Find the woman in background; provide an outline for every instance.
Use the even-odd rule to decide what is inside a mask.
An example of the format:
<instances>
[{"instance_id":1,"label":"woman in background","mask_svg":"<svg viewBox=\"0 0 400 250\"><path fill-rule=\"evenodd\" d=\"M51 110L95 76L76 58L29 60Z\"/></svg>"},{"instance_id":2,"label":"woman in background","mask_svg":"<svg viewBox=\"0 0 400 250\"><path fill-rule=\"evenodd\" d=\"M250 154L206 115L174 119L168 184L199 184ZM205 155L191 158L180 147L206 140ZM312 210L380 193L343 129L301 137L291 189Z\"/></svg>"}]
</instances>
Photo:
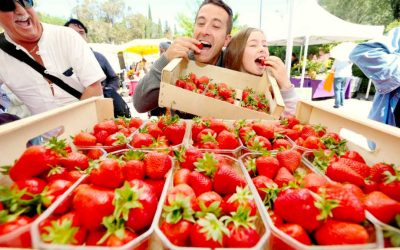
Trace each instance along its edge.
<instances>
[{"instance_id":1,"label":"woman in background","mask_svg":"<svg viewBox=\"0 0 400 250\"><path fill-rule=\"evenodd\" d=\"M235 35L225 50L224 64L226 68L251 74L258 76L262 76L266 69L269 69L273 76L276 80L280 88L281 94L285 104L285 109L284 114L294 114L297 102L299 99L296 93L293 85L290 81L286 73L285 65L279 57L269 55L267 43L264 33L260 30L255 28L246 28Z\"/></svg>"}]
</instances>

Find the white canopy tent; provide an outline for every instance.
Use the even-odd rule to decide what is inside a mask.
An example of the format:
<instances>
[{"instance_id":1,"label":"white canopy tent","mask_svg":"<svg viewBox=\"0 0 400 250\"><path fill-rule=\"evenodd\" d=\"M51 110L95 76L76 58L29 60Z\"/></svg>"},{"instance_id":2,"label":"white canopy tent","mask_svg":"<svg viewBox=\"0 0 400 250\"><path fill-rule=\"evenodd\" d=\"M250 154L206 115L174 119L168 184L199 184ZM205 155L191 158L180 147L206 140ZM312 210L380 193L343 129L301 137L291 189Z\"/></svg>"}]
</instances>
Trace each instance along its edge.
<instances>
[{"instance_id":1,"label":"white canopy tent","mask_svg":"<svg viewBox=\"0 0 400 250\"><path fill-rule=\"evenodd\" d=\"M364 40L375 38L381 36L384 30L384 26L376 26L356 24L345 21L335 16L327 11L318 4L316 0L267 0L263 8L265 15L262 27L266 34L269 45L276 45L287 46L286 55L286 65L289 75L292 50L292 45L304 45L304 61L306 61L308 48L309 45L322 44L337 42ZM303 86L306 65L303 63L301 86Z\"/></svg>"}]
</instances>

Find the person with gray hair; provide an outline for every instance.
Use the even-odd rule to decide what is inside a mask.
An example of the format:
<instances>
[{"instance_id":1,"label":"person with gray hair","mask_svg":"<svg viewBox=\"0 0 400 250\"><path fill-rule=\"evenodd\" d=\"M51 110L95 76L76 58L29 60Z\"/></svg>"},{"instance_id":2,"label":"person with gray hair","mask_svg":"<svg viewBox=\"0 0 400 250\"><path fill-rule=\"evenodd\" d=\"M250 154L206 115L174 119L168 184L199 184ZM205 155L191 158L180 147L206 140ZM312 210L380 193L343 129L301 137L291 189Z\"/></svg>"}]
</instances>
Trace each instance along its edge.
<instances>
[{"instance_id":1,"label":"person with gray hair","mask_svg":"<svg viewBox=\"0 0 400 250\"><path fill-rule=\"evenodd\" d=\"M171 43L172 42L167 41L165 42L161 42L159 45L159 53L161 57L163 53L167 51L166 50L170 47Z\"/></svg>"}]
</instances>

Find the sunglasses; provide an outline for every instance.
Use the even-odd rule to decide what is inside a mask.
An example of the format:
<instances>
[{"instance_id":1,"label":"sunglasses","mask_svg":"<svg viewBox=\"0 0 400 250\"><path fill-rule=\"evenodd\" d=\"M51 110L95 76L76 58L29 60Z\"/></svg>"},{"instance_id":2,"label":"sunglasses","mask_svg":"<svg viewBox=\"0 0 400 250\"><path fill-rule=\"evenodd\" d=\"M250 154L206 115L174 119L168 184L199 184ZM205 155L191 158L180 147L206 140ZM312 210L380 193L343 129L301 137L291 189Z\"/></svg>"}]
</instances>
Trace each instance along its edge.
<instances>
[{"instance_id":1,"label":"sunglasses","mask_svg":"<svg viewBox=\"0 0 400 250\"><path fill-rule=\"evenodd\" d=\"M17 2L18 3L26 9L26 8L30 8L33 7L33 0L1 0L2 2L2 4L0 6L0 11L4 12L8 12L15 11L16 7Z\"/></svg>"}]
</instances>

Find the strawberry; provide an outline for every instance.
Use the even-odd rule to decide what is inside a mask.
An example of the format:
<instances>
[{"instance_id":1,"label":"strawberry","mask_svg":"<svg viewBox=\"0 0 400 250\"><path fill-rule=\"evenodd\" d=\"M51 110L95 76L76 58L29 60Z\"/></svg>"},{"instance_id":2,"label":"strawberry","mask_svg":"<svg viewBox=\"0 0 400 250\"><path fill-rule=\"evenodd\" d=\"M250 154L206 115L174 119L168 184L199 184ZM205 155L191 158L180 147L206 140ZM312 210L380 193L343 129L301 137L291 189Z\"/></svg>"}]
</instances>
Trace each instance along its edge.
<instances>
[{"instance_id":1,"label":"strawberry","mask_svg":"<svg viewBox=\"0 0 400 250\"><path fill-rule=\"evenodd\" d=\"M193 123L191 128L192 136L191 136L193 141L194 140L196 139L198 134L204 129L206 128L205 122L200 118L199 117L195 117L194 119L193 117Z\"/></svg>"},{"instance_id":2,"label":"strawberry","mask_svg":"<svg viewBox=\"0 0 400 250\"><path fill-rule=\"evenodd\" d=\"M217 134L224 130L229 130L227 126L223 121L215 119L211 118L213 119L209 119L208 124L209 122L209 128L217 133Z\"/></svg>"},{"instance_id":3,"label":"strawberry","mask_svg":"<svg viewBox=\"0 0 400 250\"><path fill-rule=\"evenodd\" d=\"M206 216L197 220L190 235L191 245L194 247L205 247L210 248L225 247L226 237L229 233L229 231L223 223L222 221L218 220L216 216L209 212Z\"/></svg>"},{"instance_id":4,"label":"strawberry","mask_svg":"<svg viewBox=\"0 0 400 250\"><path fill-rule=\"evenodd\" d=\"M104 151L100 150L102 149L95 148L91 148L93 149L89 149L85 154L88 158L90 160L96 160L100 158L104 155Z\"/></svg>"},{"instance_id":5,"label":"strawberry","mask_svg":"<svg viewBox=\"0 0 400 250\"><path fill-rule=\"evenodd\" d=\"M193 170L195 167L194 163L198 161L196 160L203 158L203 154L199 149L195 148L189 148L185 149L183 146L182 151L178 156L179 163L182 168L187 168L185 169Z\"/></svg>"},{"instance_id":6,"label":"strawberry","mask_svg":"<svg viewBox=\"0 0 400 250\"><path fill-rule=\"evenodd\" d=\"M240 145L238 140L234 133L230 132L226 130L222 130L217 136L216 139L218 143L220 149L225 149L232 150L238 148Z\"/></svg>"},{"instance_id":7,"label":"strawberry","mask_svg":"<svg viewBox=\"0 0 400 250\"><path fill-rule=\"evenodd\" d=\"M174 173L173 181L173 185L184 184L189 184L189 176L191 172L190 170L185 168L183 168L176 170Z\"/></svg>"},{"instance_id":8,"label":"strawberry","mask_svg":"<svg viewBox=\"0 0 400 250\"><path fill-rule=\"evenodd\" d=\"M116 208L114 214L117 218L122 218L126 221L126 225L133 230L137 232L144 229L148 228L151 224L156 211L157 207L158 200L152 188L150 187L144 182L140 180L133 180L128 183L126 181L122 188L115 190L115 198L113 202Z\"/></svg>"},{"instance_id":9,"label":"strawberry","mask_svg":"<svg viewBox=\"0 0 400 250\"><path fill-rule=\"evenodd\" d=\"M212 213L216 216L218 217L220 216L222 211L222 207L224 207L224 201L223 199L220 195L213 191L209 191L203 193L197 197L197 201L199 206L200 211L196 211L196 217L199 218L203 217L208 213Z\"/></svg>"},{"instance_id":10,"label":"strawberry","mask_svg":"<svg viewBox=\"0 0 400 250\"><path fill-rule=\"evenodd\" d=\"M154 151L153 151L146 154L144 159L145 165L146 174L149 178L156 179L163 179L171 167L172 165L172 161L169 155L168 154Z\"/></svg>"},{"instance_id":11,"label":"strawberry","mask_svg":"<svg viewBox=\"0 0 400 250\"><path fill-rule=\"evenodd\" d=\"M329 220L316 230L315 235L316 242L320 245L336 245L359 244L364 244L368 243L369 237L368 233L365 228L358 224L348 222L344 222L332 220Z\"/></svg>"},{"instance_id":12,"label":"strawberry","mask_svg":"<svg viewBox=\"0 0 400 250\"><path fill-rule=\"evenodd\" d=\"M356 151L348 150L350 151L346 151L342 157L345 158L357 161L363 163L365 163L365 161L361 155Z\"/></svg>"},{"instance_id":13,"label":"strawberry","mask_svg":"<svg viewBox=\"0 0 400 250\"><path fill-rule=\"evenodd\" d=\"M175 83L176 86L182 88L184 88L185 90L186 86L186 82L185 81L181 79L177 79Z\"/></svg>"},{"instance_id":14,"label":"strawberry","mask_svg":"<svg viewBox=\"0 0 400 250\"><path fill-rule=\"evenodd\" d=\"M270 192L270 190L276 190L277 186L278 187L276 183L271 179L265 176L261 175L258 176L253 178L252 179L253 183L257 190L260 197L264 202L265 198L269 199L271 198L274 200L276 197L277 196L273 197L273 193ZM268 197L265 196L269 195L268 196Z\"/></svg>"},{"instance_id":15,"label":"strawberry","mask_svg":"<svg viewBox=\"0 0 400 250\"><path fill-rule=\"evenodd\" d=\"M252 128L256 133L257 135L262 136L268 139L273 139L274 137L274 129L273 125L269 124L261 123L254 123L253 125L252 123Z\"/></svg>"},{"instance_id":16,"label":"strawberry","mask_svg":"<svg viewBox=\"0 0 400 250\"><path fill-rule=\"evenodd\" d=\"M300 123L300 122L297 118L292 115L286 115L285 117L281 119L280 124L286 127L287 128L291 129L294 126Z\"/></svg>"},{"instance_id":17,"label":"strawberry","mask_svg":"<svg viewBox=\"0 0 400 250\"><path fill-rule=\"evenodd\" d=\"M73 137L73 144L79 147L86 147L95 146L97 141L97 140L96 136L86 132L80 132Z\"/></svg>"},{"instance_id":18,"label":"strawberry","mask_svg":"<svg viewBox=\"0 0 400 250\"><path fill-rule=\"evenodd\" d=\"M352 222L359 223L363 222L365 219L365 211L362 202L358 198L358 197L351 192L349 192L340 185L330 185L319 189L319 193L325 198L330 200L333 208L331 211L333 218L337 220Z\"/></svg>"},{"instance_id":19,"label":"strawberry","mask_svg":"<svg viewBox=\"0 0 400 250\"><path fill-rule=\"evenodd\" d=\"M251 248L255 246L258 242L260 240L260 236L256 229L255 222L256 216L250 216L250 211L246 208L241 207L236 211L232 212L232 218L226 217L225 223L230 233L227 237L226 242L226 247L237 248Z\"/></svg>"},{"instance_id":20,"label":"strawberry","mask_svg":"<svg viewBox=\"0 0 400 250\"><path fill-rule=\"evenodd\" d=\"M277 173L274 179L274 182L280 187L282 187L289 184L291 182L295 182L295 179L291 172L286 168L282 167L280 168L279 168Z\"/></svg>"},{"instance_id":21,"label":"strawberry","mask_svg":"<svg viewBox=\"0 0 400 250\"><path fill-rule=\"evenodd\" d=\"M104 143L106 139L109 135L109 133L108 132L104 130L101 130L99 131L95 134L94 135L96 138L96 143L104 144ZM78 146L80 145L75 144L77 143L81 144L83 143L78 141L76 142L75 142L75 138L78 136L75 136L74 140L74 144ZM89 144L88 142L87 144Z\"/></svg>"},{"instance_id":22,"label":"strawberry","mask_svg":"<svg viewBox=\"0 0 400 250\"><path fill-rule=\"evenodd\" d=\"M137 235L133 232L127 229L123 229L123 230L120 229L113 233L107 238L105 240L101 245L103 246L110 247L115 247L122 246L130 242L136 238L137 238Z\"/></svg>"},{"instance_id":23,"label":"strawberry","mask_svg":"<svg viewBox=\"0 0 400 250\"><path fill-rule=\"evenodd\" d=\"M379 184L379 190L387 195L393 199L394 199L399 202L400 202L400 181L398 180L397 180L390 182L391 181L387 181Z\"/></svg>"},{"instance_id":24,"label":"strawberry","mask_svg":"<svg viewBox=\"0 0 400 250\"><path fill-rule=\"evenodd\" d=\"M202 173L195 171L193 171L189 174L188 179L188 184L192 187L195 192L196 195L198 196L203 193L208 192L212 190L212 183L211 179Z\"/></svg>"},{"instance_id":25,"label":"strawberry","mask_svg":"<svg viewBox=\"0 0 400 250\"><path fill-rule=\"evenodd\" d=\"M302 128L300 136L305 140L307 137L312 136L317 136L317 132L315 130L312 125L304 125Z\"/></svg>"},{"instance_id":26,"label":"strawberry","mask_svg":"<svg viewBox=\"0 0 400 250\"><path fill-rule=\"evenodd\" d=\"M114 198L114 192L108 189L85 184L81 184L75 191L75 194L73 198L73 207L80 216L82 225L90 230L96 230L100 228L104 217L108 216L112 214L114 210L114 206L112 202Z\"/></svg>"},{"instance_id":27,"label":"strawberry","mask_svg":"<svg viewBox=\"0 0 400 250\"><path fill-rule=\"evenodd\" d=\"M122 133L121 132L117 132L117 133L112 134L107 137L104 142L104 146L110 147L112 148L106 148L106 149L108 152L120 150L126 148L127 141L127 137Z\"/></svg>"},{"instance_id":28,"label":"strawberry","mask_svg":"<svg viewBox=\"0 0 400 250\"><path fill-rule=\"evenodd\" d=\"M318 188L327 184L327 179L322 176L318 174L314 173L307 173L303 178L302 183L304 186L306 188L314 192L317 192Z\"/></svg>"},{"instance_id":29,"label":"strawberry","mask_svg":"<svg viewBox=\"0 0 400 250\"><path fill-rule=\"evenodd\" d=\"M145 176L145 165L143 160L144 158L145 153L140 151L136 151L130 150L126 152L125 152L122 158L125 162L126 163L122 165L122 171L124 178L124 179L129 181L135 179L143 180Z\"/></svg>"},{"instance_id":30,"label":"strawberry","mask_svg":"<svg viewBox=\"0 0 400 250\"><path fill-rule=\"evenodd\" d=\"M388 171L391 175L395 175L395 171L394 170L393 165L388 164L381 162L383 163L377 163L372 166L370 170L370 179L378 183L384 182L386 178L386 176L385 172Z\"/></svg>"},{"instance_id":31,"label":"strawberry","mask_svg":"<svg viewBox=\"0 0 400 250\"><path fill-rule=\"evenodd\" d=\"M394 200L383 193L379 191L375 191L366 195L364 201L365 208L378 219L384 223L388 224L393 221L396 216L396 215L400 213L400 203Z\"/></svg>"},{"instance_id":32,"label":"strawberry","mask_svg":"<svg viewBox=\"0 0 400 250\"><path fill-rule=\"evenodd\" d=\"M286 139L280 138L282 139L277 139L273 141L272 145L272 149L275 150L284 149L288 149L292 148L292 144Z\"/></svg>"},{"instance_id":33,"label":"strawberry","mask_svg":"<svg viewBox=\"0 0 400 250\"><path fill-rule=\"evenodd\" d=\"M111 189L116 188L121 186L124 180L124 176L120 165L118 161L114 159L104 159L91 171L89 175L89 179L91 183L101 187L109 188Z\"/></svg>"},{"instance_id":34,"label":"strawberry","mask_svg":"<svg viewBox=\"0 0 400 250\"><path fill-rule=\"evenodd\" d=\"M331 162L328 166L326 171L326 175L330 178L335 181L342 182L348 182L356 185L360 187L363 187L364 183L364 177L352 169L351 169L345 165L339 162Z\"/></svg>"},{"instance_id":35,"label":"strawberry","mask_svg":"<svg viewBox=\"0 0 400 250\"><path fill-rule=\"evenodd\" d=\"M223 195L235 193L238 186L242 187L246 185L244 178L237 173L232 166L226 165L220 165L214 176L213 183L214 190L218 193Z\"/></svg>"},{"instance_id":36,"label":"strawberry","mask_svg":"<svg viewBox=\"0 0 400 250\"><path fill-rule=\"evenodd\" d=\"M284 167L286 168L292 173L300 166L301 160L301 154L298 152L294 150L285 150L277 153L276 156L277 160L279 161L280 167Z\"/></svg>"},{"instance_id":37,"label":"strawberry","mask_svg":"<svg viewBox=\"0 0 400 250\"><path fill-rule=\"evenodd\" d=\"M248 148L254 151L259 151L261 152L267 150L271 150L272 148L271 142L266 138L262 136L257 136L259 135L252 137L246 142Z\"/></svg>"},{"instance_id":38,"label":"strawberry","mask_svg":"<svg viewBox=\"0 0 400 250\"><path fill-rule=\"evenodd\" d=\"M106 120L101 122L100 122L94 125L93 129L94 133L95 134L100 131L103 130L108 131L106 132L110 135L115 133L119 130L117 125L114 120Z\"/></svg>"},{"instance_id":39,"label":"strawberry","mask_svg":"<svg viewBox=\"0 0 400 250\"><path fill-rule=\"evenodd\" d=\"M315 136L308 136L304 141L302 146L307 148L310 149L324 149L325 147L321 141L319 137Z\"/></svg>"},{"instance_id":40,"label":"strawberry","mask_svg":"<svg viewBox=\"0 0 400 250\"><path fill-rule=\"evenodd\" d=\"M10 188L16 191L16 192L20 191L25 190L24 195L19 199L25 200L29 200L33 199L36 195L40 194L46 186L46 182L43 180L38 178L32 177L33 178L22 179L24 180L19 180L13 183Z\"/></svg>"},{"instance_id":41,"label":"strawberry","mask_svg":"<svg viewBox=\"0 0 400 250\"><path fill-rule=\"evenodd\" d=\"M153 138L157 138L163 135L163 133L161 129L160 129L156 123L153 123L151 122L147 124L145 128L147 129L147 133L151 135Z\"/></svg>"},{"instance_id":42,"label":"strawberry","mask_svg":"<svg viewBox=\"0 0 400 250\"><path fill-rule=\"evenodd\" d=\"M165 180L164 179L160 180L146 179L143 181L150 187L151 187L155 194L156 194L157 198L160 198L165 184Z\"/></svg>"},{"instance_id":43,"label":"strawberry","mask_svg":"<svg viewBox=\"0 0 400 250\"><path fill-rule=\"evenodd\" d=\"M41 194L42 198L42 204L46 207L48 207L55 202L58 198L60 196L64 193L72 186L73 182L66 180L58 179L49 182L44 190ZM64 213L70 209L71 201L71 196L70 196L63 200L63 201L56 209L53 213L56 214L60 214Z\"/></svg>"},{"instance_id":44,"label":"strawberry","mask_svg":"<svg viewBox=\"0 0 400 250\"><path fill-rule=\"evenodd\" d=\"M270 209L268 210L268 214L272 222L275 226L279 228L279 227L283 225L284 223L281 217L277 216L276 213L272 212L274 211Z\"/></svg>"},{"instance_id":45,"label":"strawberry","mask_svg":"<svg viewBox=\"0 0 400 250\"><path fill-rule=\"evenodd\" d=\"M268 155L264 155L259 157L255 160L255 162L258 175L262 175L267 177L271 179L275 178L277 171L278 173L279 166L279 162L275 157Z\"/></svg>"},{"instance_id":46,"label":"strawberry","mask_svg":"<svg viewBox=\"0 0 400 250\"><path fill-rule=\"evenodd\" d=\"M298 139L300 135L300 132L296 130L292 129L286 129L281 133L283 134L290 138L290 139L294 141Z\"/></svg>"},{"instance_id":47,"label":"strawberry","mask_svg":"<svg viewBox=\"0 0 400 250\"><path fill-rule=\"evenodd\" d=\"M173 244L177 246L184 246L188 245L190 234L193 230L193 223L186 220L181 220L176 223L169 223L165 221L161 224L160 228L161 230L164 234L171 242Z\"/></svg>"},{"instance_id":48,"label":"strawberry","mask_svg":"<svg viewBox=\"0 0 400 250\"><path fill-rule=\"evenodd\" d=\"M51 169L51 166L54 166L58 164L58 155L57 151L52 149L51 146L38 145L34 145L26 149L23 153L10 169L9 172L10 177L13 181L17 181L31 177L35 177Z\"/></svg>"},{"instance_id":49,"label":"strawberry","mask_svg":"<svg viewBox=\"0 0 400 250\"><path fill-rule=\"evenodd\" d=\"M225 196L224 199L225 203L224 204L224 211L226 214L230 214L237 211L239 207L241 207L247 209L250 214L250 216L252 216L256 215L257 209L255 201L248 186L247 186L243 188L239 187L236 188L236 192L234 194Z\"/></svg>"},{"instance_id":50,"label":"strawberry","mask_svg":"<svg viewBox=\"0 0 400 250\"><path fill-rule=\"evenodd\" d=\"M225 83L221 83L219 84L218 85L218 95L224 99L224 100L229 98L233 96L234 94L234 93L230 87L229 89L229 86Z\"/></svg>"},{"instance_id":51,"label":"strawberry","mask_svg":"<svg viewBox=\"0 0 400 250\"><path fill-rule=\"evenodd\" d=\"M60 161L61 166L65 168L69 171L76 170L74 169L82 170L86 170L89 166L89 160L87 156L81 153L77 152L70 152L66 157L62 157L61 156Z\"/></svg>"},{"instance_id":52,"label":"strawberry","mask_svg":"<svg viewBox=\"0 0 400 250\"><path fill-rule=\"evenodd\" d=\"M284 225L278 226L279 231L280 230L292 238L303 244L308 245L312 245L311 240L306 231L304 228L297 224L282 224ZM294 248L292 248L277 237L273 237L272 242L272 249L280 249L291 250Z\"/></svg>"},{"instance_id":53,"label":"strawberry","mask_svg":"<svg viewBox=\"0 0 400 250\"><path fill-rule=\"evenodd\" d=\"M320 213L319 209L314 205L316 201L312 193L307 189L302 188L298 189L287 189L279 193L277 198L274 204L274 212L284 220L289 223L293 223L298 224L307 230L311 232L317 228L321 225L321 221L318 220ZM300 214L303 216L298 216ZM292 211L296 211L295 213Z\"/></svg>"},{"instance_id":54,"label":"strawberry","mask_svg":"<svg viewBox=\"0 0 400 250\"><path fill-rule=\"evenodd\" d=\"M218 133L213 130L209 128L206 128L204 129L197 134L197 136L194 141L197 142L202 142L206 136L212 137L216 138L217 134Z\"/></svg>"},{"instance_id":55,"label":"strawberry","mask_svg":"<svg viewBox=\"0 0 400 250\"><path fill-rule=\"evenodd\" d=\"M353 170L360 175L365 178L369 177L370 173L370 168L369 166L365 164L351 159L345 158L340 158L339 157L338 162L349 168Z\"/></svg>"},{"instance_id":56,"label":"strawberry","mask_svg":"<svg viewBox=\"0 0 400 250\"><path fill-rule=\"evenodd\" d=\"M131 128L138 128L143 124L143 120L141 118L137 117L134 117L130 119L128 127Z\"/></svg>"},{"instance_id":57,"label":"strawberry","mask_svg":"<svg viewBox=\"0 0 400 250\"><path fill-rule=\"evenodd\" d=\"M177 145L182 143L185 134L186 128L186 124L184 120L180 120L179 116L174 116L167 119L167 120L165 124L166 125L164 129L163 128L163 133L171 143L173 145Z\"/></svg>"},{"instance_id":58,"label":"strawberry","mask_svg":"<svg viewBox=\"0 0 400 250\"><path fill-rule=\"evenodd\" d=\"M148 148L152 144L154 139L150 134L142 133L139 132L139 133L134 134L131 141L130 140L130 145L135 148Z\"/></svg>"}]
</instances>

